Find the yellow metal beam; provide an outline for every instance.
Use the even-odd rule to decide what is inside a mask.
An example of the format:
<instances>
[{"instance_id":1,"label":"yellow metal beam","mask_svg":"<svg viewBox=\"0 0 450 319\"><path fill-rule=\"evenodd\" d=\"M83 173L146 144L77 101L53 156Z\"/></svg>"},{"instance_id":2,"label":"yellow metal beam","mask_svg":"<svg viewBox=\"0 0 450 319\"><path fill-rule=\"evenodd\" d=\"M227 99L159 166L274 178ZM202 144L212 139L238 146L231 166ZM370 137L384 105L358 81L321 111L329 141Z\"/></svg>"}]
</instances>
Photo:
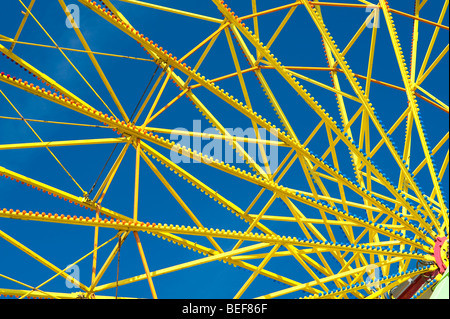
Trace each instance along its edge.
<instances>
[{"instance_id":1,"label":"yellow metal beam","mask_svg":"<svg viewBox=\"0 0 450 319\"><path fill-rule=\"evenodd\" d=\"M57 46L47 45L35 43L20 41L15 41L15 44L21 44L31 46L46 48L56 49L60 49L64 51L68 51L88 54L99 55L119 58L135 60L149 62L156 62L152 59L144 58L129 56L128 56L117 54L101 52L93 51L89 51L78 49ZM7 38L0 34L0 42L13 42L13 39Z\"/></svg>"},{"instance_id":2,"label":"yellow metal beam","mask_svg":"<svg viewBox=\"0 0 450 319\"><path fill-rule=\"evenodd\" d=\"M77 140L55 141L42 142L26 143L18 143L6 144L0 145L0 150L23 149L32 148L55 147L71 146L92 145L109 144L118 143L122 143L127 142L127 138L121 137L123 138L111 138L95 139Z\"/></svg>"},{"instance_id":3,"label":"yellow metal beam","mask_svg":"<svg viewBox=\"0 0 450 319\"><path fill-rule=\"evenodd\" d=\"M86 286L50 262L21 243L4 232L0 230L0 237L2 238L22 251L46 267L57 273L64 278L72 282L82 289L82 290L86 291L89 289Z\"/></svg>"},{"instance_id":4,"label":"yellow metal beam","mask_svg":"<svg viewBox=\"0 0 450 319\"><path fill-rule=\"evenodd\" d=\"M158 170L156 167L144 152L140 149L140 154L141 156L150 168L167 189L188 215L199 228L204 228L204 227L195 215L182 199L179 195L170 184ZM218 252L223 252L222 248L218 244L212 237L207 237L208 239Z\"/></svg>"},{"instance_id":5,"label":"yellow metal beam","mask_svg":"<svg viewBox=\"0 0 450 319\"><path fill-rule=\"evenodd\" d=\"M160 145L168 147L168 146L172 147L171 142L163 143L162 138L155 138L146 133L142 132L141 128L132 127L113 119L106 116L97 111L83 105L78 105L68 100L63 100L47 94L43 94L44 97L57 103L76 110L82 113L86 114L103 122L106 122L115 129L119 129L124 131L124 133L130 134L144 139L153 141ZM352 184L346 179L337 174L328 166L319 161L308 153L308 149L304 149L295 144L293 145L298 149L311 160L315 162L326 171L335 176L352 189L370 201L374 200L359 188ZM23 89L33 92L36 89L12 79L2 76L0 79L4 80ZM267 128L268 127L266 122L255 116L254 119ZM292 145L292 140L283 137L283 141ZM400 218L399 222L403 222ZM283 134L279 137L285 136ZM216 166L216 163L212 164ZM221 167L225 169L225 166Z\"/></svg>"},{"instance_id":6,"label":"yellow metal beam","mask_svg":"<svg viewBox=\"0 0 450 319\"><path fill-rule=\"evenodd\" d=\"M351 151L357 153L365 164L369 165L379 179L385 180L385 177L377 170L373 164L362 155L358 148L353 145L336 126L333 120L329 115L303 88L295 79L290 76L288 72L269 51L256 40L246 27L243 26L238 19L234 16L217 0L213 0L218 7L222 14L238 28L255 47L258 47L264 56L292 86L301 96L314 111L326 121L326 124L333 128L336 134L342 138ZM371 117L378 129L389 145L389 148L395 153L393 145L387 137L384 131L373 113L373 110L357 83L348 67L344 62L343 58L337 52L333 52L335 56L340 57L340 63L349 78L354 79L354 82L351 81L355 91L368 109L371 113ZM403 199L394 187L391 187L389 183L385 181L388 189L402 204L406 206L411 213L416 215L420 218L414 210L412 206ZM329 35L323 31L324 36L329 42L330 47L333 46L335 51L338 49L329 37ZM402 163L401 159L397 156L396 160L407 175L409 173ZM322 22L316 21L320 29L325 28ZM408 181L409 182L417 188L410 175ZM432 229L428 226L427 231L434 233ZM284 135L278 136L283 140ZM294 144L289 139L289 144ZM315 12L310 13L315 16ZM367 197L363 193L362 197ZM307 6L308 10L312 9Z\"/></svg>"},{"instance_id":7,"label":"yellow metal beam","mask_svg":"<svg viewBox=\"0 0 450 319\"><path fill-rule=\"evenodd\" d=\"M158 133L170 134L174 134L178 135L196 137L214 139L219 139L228 142L252 143L256 143L266 145L274 145L282 147L288 146L283 142L271 140L254 138L245 137L237 136L232 136L228 137L223 135L189 131L172 129L167 129L151 127L146 127L146 131Z\"/></svg>"},{"instance_id":8,"label":"yellow metal beam","mask_svg":"<svg viewBox=\"0 0 450 319\"><path fill-rule=\"evenodd\" d=\"M48 147L44 146L50 154L56 161L61 167L69 177L76 185L81 191L84 195L86 193L84 190L70 173L56 156ZM1 89L0 92L7 101L21 118L33 133L39 140L42 144L44 142L43 141L36 131L34 130L30 124L26 121L22 115L15 106L4 93Z\"/></svg>"},{"instance_id":9,"label":"yellow metal beam","mask_svg":"<svg viewBox=\"0 0 450 319\"><path fill-rule=\"evenodd\" d=\"M414 20L413 30L412 41L412 47L410 68L411 78L413 83L414 83L416 78L417 56L417 49L419 34L419 22L418 20ZM420 13L420 0L413 0L415 1L414 6L414 13L416 17L419 17Z\"/></svg>"},{"instance_id":10,"label":"yellow metal beam","mask_svg":"<svg viewBox=\"0 0 450 319\"><path fill-rule=\"evenodd\" d=\"M415 85L415 88L419 89L419 90L425 94L431 99L437 103L448 113L449 111L449 106L444 103L433 95L420 86L419 85Z\"/></svg>"},{"instance_id":11,"label":"yellow metal beam","mask_svg":"<svg viewBox=\"0 0 450 319\"><path fill-rule=\"evenodd\" d=\"M244 99L248 108L252 110L249 94L243 77L241 69L231 35L228 27L225 31L228 43L233 60L235 66L242 92L244 96ZM260 144L258 144L259 149L262 160L264 164L265 171L269 177L272 175L269 164L267 160L267 157L264 146ZM256 123L252 120L252 125L257 139L260 139L259 129Z\"/></svg>"},{"instance_id":12,"label":"yellow metal beam","mask_svg":"<svg viewBox=\"0 0 450 319\"><path fill-rule=\"evenodd\" d=\"M103 125L87 124L68 122L62 122L56 121L42 120L26 118L23 119L18 117L0 116L0 119L14 120L19 121L23 121L25 120L29 122L34 122L50 124L66 125L71 126L89 127L98 128L108 128L108 126Z\"/></svg>"},{"instance_id":13,"label":"yellow metal beam","mask_svg":"<svg viewBox=\"0 0 450 319\"><path fill-rule=\"evenodd\" d=\"M193 13L164 6L158 5L153 4L141 1L133 0L120 0L120 1L128 3L142 6L154 9L168 12L185 16L202 20L208 21L210 22L221 23L224 21L223 20L216 18L198 14ZM107 6L111 8L109 5Z\"/></svg>"},{"instance_id":14,"label":"yellow metal beam","mask_svg":"<svg viewBox=\"0 0 450 319\"><path fill-rule=\"evenodd\" d=\"M440 28L436 26L429 44L428 47L426 54L423 61L419 72L417 78L420 78L425 70L427 64L433 48L438 34L440 30ZM446 0L441 11L439 18L438 23L442 23L443 20L445 16L449 2L449 0ZM427 1L423 1L423 5L425 2Z\"/></svg>"},{"instance_id":15,"label":"yellow metal beam","mask_svg":"<svg viewBox=\"0 0 450 319\"><path fill-rule=\"evenodd\" d=\"M122 162L123 159L128 149L131 142L129 138L126 145L125 144L115 162L108 173L101 185L92 201L95 203L97 202L98 203L96 211L97 213L98 211L106 192L110 185L116 173L118 168ZM92 189L93 190L94 186Z\"/></svg>"},{"instance_id":16,"label":"yellow metal beam","mask_svg":"<svg viewBox=\"0 0 450 319\"><path fill-rule=\"evenodd\" d=\"M32 291L26 290L10 289L6 289L0 288L0 295L20 297L25 295L29 298L38 299L45 299L49 298L60 299L86 299L86 294L82 292L65 293L53 292L48 292ZM96 295L94 299L115 299L115 297L108 296ZM116 298L119 299L134 299L136 298L121 297Z\"/></svg>"},{"instance_id":17,"label":"yellow metal beam","mask_svg":"<svg viewBox=\"0 0 450 319\"><path fill-rule=\"evenodd\" d=\"M115 115L108 106L103 100L100 96L87 80L81 73L78 69L62 50L59 49L60 52L76 72L83 80L92 91L113 116L117 119ZM24 7L31 16L40 27L55 46L58 47L57 43L54 40L47 31L41 24L37 19L28 9L23 3L22 0L18 0ZM51 82L48 83L52 84Z\"/></svg>"},{"instance_id":18,"label":"yellow metal beam","mask_svg":"<svg viewBox=\"0 0 450 319\"><path fill-rule=\"evenodd\" d=\"M256 250L264 248L271 246L270 244L264 243L259 243L235 250L219 253L206 257L187 262L177 265L168 267L154 271L150 272L150 275L152 278L158 276L166 274L184 269L193 267L207 263L219 260L231 262L233 258L239 255ZM143 280L145 279L146 275L145 274L118 281L118 285L120 286ZM100 291L115 287L115 283L98 286L96 291Z\"/></svg>"},{"instance_id":19,"label":"yellow metal beam","mask_svg":"<svg viewBox=\"0 0 450 319\"><path fill-rule=\"evenodd\" d=\"M97 72L102 80L110 95L119 110L119 111L126 122L129 122L129 119L127 115L115 93L98 62L93 53L92 55L91 50L83 35L73 19L73 18L66 6L64 0L58 0L60 4L68 19L70 18L70 22L73 27L72 29L74 30L87 53Z\"/></svg>"},{"instance_id":20,"label":"yellow metal beam","mask_svg":"<svg viewBox=\"0 0 450 319\"><path fill-rule=\"evenodd\" d=\"M31 0L28 7L26 12L22 12L24 15L24 17L23 17L20 25L16 33L12 43L9 49L12 52L18 39L21 33L26 22L33 7L35 2L35 0Z\"/></svg>"},{"instance_id":21,"label":"yellow metal beam","mask_svg":"<svg viewBox=\"0 0 450 319\"><path fill-rule=\"evenodd\" d=\"M92 298L94 290L107 269L115 256L117 253L119 248L119 244L117 243L111 252L101 268L98 273L94 275L92 280L91 285L89 288L89 290L86 294L87 298ZM128 237L129 233L129 231L125 231L127 232L117 233L120 237L120 242L123 242Z\"/></svg>"},{"instance_id":22,"label":"yellow metal beam","mask_svg":"<svg viewBox=\"0 0 450 319\"><path fill-rule=\"evenodd\" d=\"M449 44L447 44L447 46L443 49L439 55L433 62L430 66L420 77L417 81L417 85L421 85L431 72L444 57L445 57L449 50Z\"/></svg>"},{"instance_id":23,"label":"yellow metal beam","mask_svg":"<svg viewBox=\"0 0 450 319\"><path fill-rule=\"evenodd\" d=\"M98 250L106 245L116 238L119 234L117 234L99 246L95 246L94 249L68 266L64 269L57 273L53 276L39 285L31 291L30 292L23 295L22 295L20 299L22 299L26 297L33 291L40 290L38 289L44 286L44 285L48 283L52 280L61 275L61 273L66 271L69 268L75 265L76 265L86 258L92 254L95 254Z\"/></svg>"},{"instance_id":24,"label":"yellow metal beam","mask_svg":"<svg viewBox=\"0 0 450 319\"><path fill-rule=\"evenodd\" d=\"M141 258L149 284L153 299L157 299L157 296L152 278L149 269L145 255L143 250L141 241L140 241L138 233L135 230L133 233L136 241Z\"/></svg>"},{"instance_id":25,"label":"yellow metal beam","mask_svg":"<svg viewBox=\"0 0 450 319\"><path fill-rule=\"evenodd\" d=\"M390 35L399 66L403 81L414 118L415 123L419 134L420 140L427 162L432 182L437 191L437 195L441 208L444 209L445 205L442 197L442 193L439 185L437 181L436 172L430 156L430 151L423 133L424 131L418 113L420 109L417 103L412 87L411 79L407 71L397 34L392 16L388 8L385 0L380 0L380 3L383 10ZM419 199L422 206L428 216L434 224L439 225L434 215L426 201L423 195L417 187L408 170L402 170L406 180ZM437 235L424 220L414 212L413 213L414 217L421 221L421 222L426 230L435 237ZM400 168L404 168L404 164L399 164ZM448 217L443 219L448 224ZM420 78L417 83L420 85ZM441 232L439 235L444 236ZM447 52L449 46L447 44Z\"/></svg>"},{"instance_id":26,"label":"yellow metal beam","mask_svg":"<svg viewBox=\"0 0 450 319\"><path fill-rule=\"evenodd\" d=\"M370 244L362 246L342 245L329 242L319 241L310 241L303 239L294 238L279 235L247 233L225 230L180 226L167 225L131 221L100 219L94 218L59 215L9 210L4 209L0 211L0 217L18 219L61 223L84 226L111 228L120 231L143 231L156 234L163 233L200 236L209 236L221 238L254 241L259 241L264 243L288 245L289 246L298 246L324 248L331 252L336 251L348 251L368 253L379 253L379 251ZM400 252L391 250L383 250L382 254L392 256L401 256L405 258L414 258L422 260L428 260L431 256L419 253ZM433 249L428 249L408 238L398 238L394 234L387 232L388 236L394 239L398 239L403 243L431 252Z\"/></svg>"},{"instance_id":27,"label":"yellow metal beam","mask_svg":"<svg viewBox=\"0 0 450 319\"><path fill-rule=\"evenodd\" d=\"M15 283L18 284L19 284L28 288L32 290L28 291L31 292L35 291L41 293L47 297L45 298L50 298L59 299L58 297L50 293L46 292L43 291L37 288L31 286L19 281L7 276L0 274L0 277ZM1 293L0 291L0 295L1 297ZM1 292L1 288L0 290Z\"/></svg>"},{"instance_id":28,"label":"yellow metal beam","mask_svg":"<svg viewBox=\"0 0 450 319\"><path fill-rule=\"evenodd\" d=\"M37 189L54 196L63 199L80 206L93 211L97 210L97 206L95 203L88 201L83 197L78 197L64 191L25 176L0 166L0 176L4 176L17 181ZM108 216L122 220L126 221L132 219L128 217L117 213L104 207L100 207L100 212Z\"/></svg>"}]
</instances>

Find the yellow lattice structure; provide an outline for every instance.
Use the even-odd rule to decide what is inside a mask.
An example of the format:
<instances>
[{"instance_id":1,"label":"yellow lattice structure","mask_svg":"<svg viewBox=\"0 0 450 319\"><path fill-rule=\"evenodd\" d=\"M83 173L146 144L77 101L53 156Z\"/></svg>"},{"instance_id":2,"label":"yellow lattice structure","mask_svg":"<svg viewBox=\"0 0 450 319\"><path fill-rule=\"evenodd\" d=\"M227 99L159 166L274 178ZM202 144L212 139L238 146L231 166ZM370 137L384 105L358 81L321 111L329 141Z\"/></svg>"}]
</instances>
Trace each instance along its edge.
<instances>
[{"instance_id":1,"label":"yellow lattice structure","mask_svg":"<svg viewBox=\"0 0 450 319\"><path fill-rule=\"evenodd\" d=\"M0 238L55 273L40 284L28 283L13 274L0 272L3 282L14 286L0 286L0 294L7 296L45 298L119 298L117 291L144 281L148 282L146 297L158 298L158 279L219 261L249 271L245 280L229 280L230 298L386 298L411 296L404 286L409 280L427 277L434 284L448 264L448 256L436 261L435 243L438 238L448 238L448 209L442 180L448 175L448 130L431 146L425 128L432 130L434 123L423 118L428 111L448 120L448 107L439 91L430 91L427 81L434 74L449 76L443 65L448 57L448 38L445 48L429 63L439 44L438 34L448 34L448 26L444 25L449 0L439 4L416 0L408 1L414 14L391 8L385 0L373 4L366 1L330 2L301 0L281 5L267 1L246 0L253 13L243 16L221 0L208 1L216 10L214 16L182 10L135 0L99 1L78 0L79 5L112 34L129 39L144 51L145 57L96 51L88 43L92 37L81 28L63 0L44 6L59 6L73 27L66 30L83 49L60 46L34 11L40 1L20 1L23 17L15 35L0 34L1 67L11 60L14 70L0 70L1 109L14 110L15 116L0 112L0 125L11 122L26 125L38 142L20 142L12 138L14 131L8 130L0 144L0 183L6 187L16 180L26 192L17 196L16 206L0 209ZM94 232L94 240L83 257L71 256L71 266L88 261L89 275L82 280L70 275L65 266L52 263L52 256L42 255L14 236L13 224L20 228L50 224L89 228ZM152 22L134 20L125 13L131 7L169 18L212 24L214 31L179 58L152 40ZM101 67L104 57L158 66L141 102L133 113L108 71ZM323 44L322 67L299 59L298 65L284 65L276 47L286 26L302 13L300 31L319 35ZM114 161L94 194L68 157L63 159L55 150L99 146L118 145L121 153L110 158ZM71 185L65 188L6 164L1 158L27 150L47 150ZM178 224L165 222L165 206L157 206L158 214L149 216L141 203L144 196L140 190L147 177L142 172L147 169L160 181L154 192L168 192L185 214ZM78 92L43 71L19 47L57 51L61 59L86 87ZM24 107L16 104L17 96L32 95L88 121L82 122L23 117ZM230 223L210 227L214 222L189 204L182 190L172 179L173 173L197 188L199 203L205 194L216 201L207 212L235 215L240 226ZM171 134L228 143L243 161L238 165L174 141ZM371 8L353 31L347 31L351 41L338 44L327 24L328 12L364 12L364 8ZM110 207L106 194L113 186L121 183L118 170L125 165L131 166L133 179L130 211L120 211ZM215 129L215 133L177 129L176 109L186 98ZM88 128L114 132L115 136L71 139L42 138L37 126L63 125L67 130ZM397 78L374 79L376 47L381 31L390 40L382 44L390 48ZM115 272L115 259L130 241L135 241L140 264L131 263L122 255L120 267L130 267L136 275L99 284L108 270ZM27 197L31 188L76 206L78 216L53 207L29 210ZM377 105L373 86L401 95L403 102L394 106L399 111L388 128L383 124L382 105ZM229 62L233 69L211 79L211 67L200 69L220 41L231 53ZM165 249L151 252L144 240L149 234L196 252L200 257L178 262L172 260L178 255ZM255 136L234 136L221 120L221 111L215 103L229 107L244 120L236 120L236 128L245 120ZM413 26L410 67L395 24L397 18ZM49 45L19 39L25 27L30 23L50 41ZM77 292L47 290L45 286L60 276L78 286ZM369 33L368 57L358 54L347 62L359 39ZM95 83L75 61L73 54L83 54L97 76ZM249 288L262 276L283 285L250 292ZM264 19L282 14L283 18L271 35L264 34ZM306 133L297 123L304 113L316 119ZM288 103L279 95L280 83L296 94ZM280 149L278 165L272 167L268 146ZM202 164L177 164L169 154L175 154ZM431 39L419 39L419 31L425 26L433 30ZM168 256L173 264L158 269L153 262ZM271 105L270 113L259 106L258 93ZM275 213L274 203L283 204L288 214ZM351 63L365 67L364 74L354 73ZM384 157L389 157L396 170L385 169ZM333 95L333 100L312 94L318 90ZM346 176L343 161L348 161L354 176ZM216 180L198 176L197 169L203 169ZM272 261L291 260L288 273L280 263ZM418 55L419 45L428 48L423 59ZM114 236L102 241L101 233L114 231ZM249 73L257 77L258 89L250 82ZM422 179L427 180L427 191L421 189ZM319 74L329 73L332 79L324 80ZM250 144L258 150L257 156L250 152ZM218 57L215 64L222 73L221 62ZM402 149L397 148L395 141L403 140ZM95 179L99 172L85 172ZM222 287L211 287L211 293L220 291ZM295 176L305 181L295 185ZM122 193L116 191L110 196L121 197ZM162 118L167 127L158 126ZM242 59L247 59L248 67L243 66ZM111 42L111 51L119 45ZM55 168L45 174L57 174ZM87 161L78 166L90 166ZM262 129L270 138L260 134Z\"/></svg>"}]
</instances>

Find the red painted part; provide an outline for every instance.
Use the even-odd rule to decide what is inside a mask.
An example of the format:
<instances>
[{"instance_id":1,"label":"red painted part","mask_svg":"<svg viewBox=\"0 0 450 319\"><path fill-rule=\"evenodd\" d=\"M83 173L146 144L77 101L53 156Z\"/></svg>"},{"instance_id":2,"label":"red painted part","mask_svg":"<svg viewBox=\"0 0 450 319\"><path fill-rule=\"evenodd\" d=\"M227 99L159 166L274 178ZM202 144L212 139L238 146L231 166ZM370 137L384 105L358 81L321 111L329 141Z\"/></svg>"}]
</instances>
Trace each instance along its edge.
<instances>
[{"instance_id":1,"label":"red painted part","mask_svg":"<svg viewBox=\"0 0 450 319\"><path fill-rule=\"evenodd\" d=\"M435 242L434 251L434 257L437 265L438 265L440 272L440 273L444 273L447 267L446 266L442 260L441 255L441 251L442 245L446 242L447 238L448 237L437 237Z\"/></svg>"},{"instance_id":2,"label":"red painted part","mask_svg":"<svg viewBox=\"0 0 450 319\"><path fill-rule=\"evenodd\" d=\"M396 298L399 299L411 299L411 298L424 284L427 280L427 277L431 277L433 278L437 275L439 271L435 270L436 271L427 273L417 276L413 282Z\"/></svg>"}]
</instances>

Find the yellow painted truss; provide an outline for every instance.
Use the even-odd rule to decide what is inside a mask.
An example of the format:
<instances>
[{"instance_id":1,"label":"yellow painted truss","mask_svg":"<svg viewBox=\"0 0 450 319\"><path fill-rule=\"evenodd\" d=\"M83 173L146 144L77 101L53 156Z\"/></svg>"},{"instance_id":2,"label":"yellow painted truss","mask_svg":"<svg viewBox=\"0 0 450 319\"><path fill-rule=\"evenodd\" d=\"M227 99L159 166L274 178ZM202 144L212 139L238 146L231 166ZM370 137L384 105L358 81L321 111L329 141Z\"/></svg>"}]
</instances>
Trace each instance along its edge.
<instances>
[{"instance_id":1,"label":"yellow painted truss","mask_svg":"<svg viewBox=\"0 0 450 319\"><path fill-rule=\"evenodd\" d=\"M54 273L50 279L24 284L18 276L0 272L0 295L22 298L93 299L128 297L118 295L119 287L132 286L141 281L148 281L146 298L171 297L159 285L159 279L201 266L213 266L219 261L250 272L247 281L230 280L231 298L270 298L285 297L306 299L391 298L395 288L418 276L435 276L442 262L436 259L435 241L448 235L448 209L442 180L448 173L448 130L435 145L430 145L425 128L435 125L421 118L426 111L448 118L448 102L426 84L434 73L449 75L441 66L448 53L448 42L430 65L429 60L439 32L448 34L448 26L442 24L449 5L445 0L434 18L419 15L430 3L414 0L414 15L391 8L385 0L373 5L364 0L341 3L302 0L258 11L259 2L251 0L252 13L240 17L222 0L207 1L217 9L216 17L135 0L105 1L79 0L88 14L143 49L143 56L114 53L115 45L107 51L94 51L63 0L56 4L67 19L83 49L60 47L34 12L35 0L26 5L19 0L24 14L16 34L0 34L1 60L14 62L27 77L0 70L0 129L4 123L25 124L38 141L1 142L0 150L0 186L8 188L14 180L29 194L30 187L85 210L82 217L67 213L65 207L45 213L39 208L28 211L26 195L16 194L19 199L15 207L0 207L0 237ZM52 256L43 256L14 237L14 229L1 222L7 219L20 229L47 227L69 227L74 231L81 225L93 232L94 242L81 259L71 255L73 266L92 258L88 270L91 283L69 275L65 266L51 263ZM116 7L119 3L169 18L213 24L214 31L179 58L154 42L142 23L139 32ZM323 66L309 65L304 61L286 67L271 50L300 11L309 18L308 27L320 36L323 46ZM103 58L131 61L157 67L135 111L127 107L121 91L104 67ZM91 190L72 162L55 150L107 146L122 146L119 156L112 152ZM58 51L62 62L86 85L84 90L69 89L34 65L22 47ZM48 152L63 171L41 167L61 179L69 177L77 188L54 186L40 174L27 176L24 168L3 159L30 150ZM372 11L359 22L345 46L339 47L328 28L326 10L362 10L369 7ZM367 27L368 23L378 24L382 17L389 35L388 45L394 53L399 81L395 84L388 78L374 80L379 30ZM158 183L157 191L167 192L185 215L178 225L163 220L173 209L159 206L157 215L148 216L142 192L150 172ZM50 118L27 118L19 97L31 95L87 121L82 123ZM173 140L172 135L201 139L211 139L229 144L244 165L234 164ZM374 96L374 85L404 96L399 115L388 128L383 125ZM177 109L186 97L199 112L199 117L210 123L216 133L177 129ZM147 247L149 234L205 256L173 263L176 253L163 250L159 256ZM129 212L111 208L108 195L120 197L130 189L112 194L111 188L121 185L119 169L131 168L132 185ZM75 129L94 129L110 135L84 138L44 140L45 131L38 128L61 125L66 132ZM211 99L234 110L238 127L244 120L255 136L235 136L226 128L220 112ZM228 73L218 76L203 66L212 58L220 37L230 54ZM171 173L186 181L219 204L208 208L209 217L182 190ZM397 17L413 24L410 67L408 67L395 24ZM139 266L134 268L134 276L119 276L119 265L128 264L123 253L130 241L136 241ZM369 32L368 57L357 56L366 69L354 71L346 58L356 50L358 40ZM32 19L34 27L47 36L52 45L18 40ZM81 66L74 63L71 54L85 54L98 76L97 82L83 75ZM297 107L295 114L313 114L315 126L306 136L298 128L293 106ZM48 290L44 287L59 276L77 286L77 292ZM240 229L233 224L210 227L213 214L228 214L239 217ZM262 22L276 12L286 13L272 34L262 34ZM275 78L294 92L298 99L285 104L273 83ZM282 149L278 166L271 168L267 151L268 146ZM306 87L336 96L334 104L312 96ZM283 285L251 289L262 276ZM394 174L387 174L380 154L388 154L396 169ZM419 30L425 26L434 30L431 42L419 38ZM422 61L417 52L420 40L424 41L428 49ZM257 94L270 103L272 114L260 107ZM352 164L354 177L343 174L344 160ZM94 180L99 172L89 172L90 162L78 163ZM310 74L329 72L332 81L326 82ZM172 266L156 266L155 259L161 260L169 255ZM255 91L248 76L254 73L261 91ZM421 189L418 176L429 181L430 191ZM289 215L278 214L274 203L283 204ZM176 162L168 154L180 156L193 165ZM394 134L404 141L402 151L395 146ZM213 179L198 174L192 167L205 170ZM117 260L117 277L112 281L113 261ZM292 179L300 175L304 185L293 185ZM280 260L289 260L289 271L280 265ZM259 151L257 156L249 152L251 144ZM236 186L221 181L222 176L235 182ZM116 234L102 243L102 234ZM227 92L221 86L226 87L233 83L233 91ZM15 132L8 129L5 134L7 138ZM117 242L112 249L106 250L112 241ZM241 59L246 59L249 66L243 67ZM99 190L91 195L99 181ZM200 193L197 203L205 200ZM380 272L373 278L373 268ZM435 162L437 153L443 159ZM214 60L216 67L223 61ZM244 208L241 196L247 200ZM260 135L263 130L269 138Z\"/></svg>"}]
</instances>

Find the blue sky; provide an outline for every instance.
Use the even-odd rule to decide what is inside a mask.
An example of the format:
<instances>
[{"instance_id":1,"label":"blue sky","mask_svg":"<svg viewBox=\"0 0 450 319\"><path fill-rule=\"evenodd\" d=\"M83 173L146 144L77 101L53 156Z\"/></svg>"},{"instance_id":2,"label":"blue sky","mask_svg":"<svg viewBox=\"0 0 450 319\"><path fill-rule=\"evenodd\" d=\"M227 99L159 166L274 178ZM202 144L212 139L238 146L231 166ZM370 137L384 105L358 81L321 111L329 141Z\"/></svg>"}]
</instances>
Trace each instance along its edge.
<instances>
[{"instance_id":1,"label":"blue sky","mask_svg":"<svg viewBox=\"0 0 450 319\"><path fill-rule=\"evenodd\" d=\"M90 251L93 246L94 230L86 227L1 219L0 228L62 269ZM176 56L181 57L218 28L217 24L163 12L114 0L116 6L138 30ZM231 298L251 273L220 262L213 263L154 278L156 289L160 298ZM304 8L299 7L270 49L283 65L327 67L319 33ZM153 62L104 56L96 57L128 115L132 113L155 70ZM58 50L17 44L14 52L97 109L109 114L105 107L68 63ZM45 149L0 151L0 165L17 172L79 196L80 191ZM148 167L141 160L140 207L139 218L144 221L183 225L194 225L190 219ZM65 1L78 4L80 11L80 29L92 50L148 59L142 48L120 31L77 2ZM161 165L155 162L161 172L206 227L246 231L248 225ZM92 213L3 178L0 182L0 208L16 209L87 216ZM89 191L115 145L104 145L55 148L54 153L85 190ZM275 70L264 70L265 77L300 140L304 141L321 120ZM2 82L0 88L26 118L89 124L100 124L93 120L57 105L9 86ZM187 163L183 167L244 210L258 193L260 188L201 164ZM51 271L4 241L0 241L0 273L35 286L53 275ZM60 47L83 49L74 31L65 27L65 14L56 0L37 1L32 12ZM105 206L124 215L132 216L135 151L129 150L104 200ZM342 51L368 15L363 8L340 8L324 7L323 11L324 21ZM151 271L199 258L198 254L153 236L140 234ZM382 18L375 50L373 78L403 87L401 77L385 22ZM69 126L31 122L43 141L116 137L116 133L107 129ZM387 128L393 124L406 107L406 96L403 92L372 84L370 98ZM171 107L152 123L152 127L193 129L193 120L201 120L202 130L211 126L187 99L183 98ZM209 79L235 72L225 33L221 34L198 71ZM197 88L195 93L226 128L249 128L251 121L203 88ZM435 145L448 131L448 114L419 99L431 146ZM67 56L117 115L118 111L86 54L66 51ZM38 140L23 122L0 119L0 144L34 142ZM121 249L120 280L144 273L134 239L130 236ZM280 123L253 74L247 73L245 77L254 110L279 127ZM448 54L422 85L448 105ZM371 32L368 28L345 57L355 73L366 74ZM21 20L23 8L19 1L7 1L0 14L0 34L13 38ZM179 1L154 0L153 3L215 17L221 19L221 15L213 3L205 0ZM297 261L291 258L272 258L267 268L299 281L309 280L306 272L299 269ZM394 15L401 45L408 65L411 45L412 19ZM334 118L339 118L337 104L333 93L306 83L305 87ZM266 44L288 11L284 10L259 18L261 41ZM51 41L30 16L20 37L20 41L51 45ZM259 276L243 296L250 298L288 287ZM299 163L295 163L280 184L309 191ZM141 281L135 284L119 287L119 296L150 297L147 281ZM398 167L383 149L373 158L393 180L398 179ZM422 61L435 27L421 23L417 61ZM444 0L428 2L420 16L436 22ZM237 77L217 83L222 88L244 102ZM26 79L32 78L1 56L0 71ZM252 13L251 1L226 1L240 17ZM310 148L320 155L328 146L324 129L312 140ZM429 61L434 60L448 42L448 31L441 30ZM271 225L279 234L303 237L298 231L298 225ZM60 278L44 286L47 291L74 292ZM80 264L81 282L89 284L92 261L89 257ZM328 72L305 71L301 74L332 86ZM167 103L180 92L170 81L157 108ZM278 198L267 213L289 217L289 210ZM352 169L347 150L340 145L342 171L352 176ZM286 0L269 1L261 0L257 2L259 11L290 3ZM18 117L5 99L0 96L0 116ZM391 7L412 14L412 1L390 1ZM116 259L99 284L116 281ZM402 149L404 141L404 122L392 137ZM414 147L411 166L415 167L423 158L423 150ZM426 194L431 192L431 183L424 172L418 176ZM116 231L100 229L99 242L105 241L115 235ZM272 194L266 191L252 212L262 208ZM100 264L108 256L113 243L98 252ZM356 102L346 100L349 117L360 107ZM449 142L435 157L438 164L443 162ZM343 92L352 92L343 75L339 74ZM236 241L216 239L226 249L231 249ZM186 60L187 64L194 66L200 55L199 51ZM237 48L241 69L247 68L248 63ZM448 168L443 179L444 193L448 195ZM308 215L318 217L317 212L299 205ZM288 151L281 147L278 151L280 163ZM19 288L0 278L0 286ZM189 238L205 245L210 244L203 238ZM168 157L169 151L154 147ZM418 145L417 133L413 138L413 145ZM447 13L442 24L449 25ZM113 288L103 294L115 295ZM121 144L113 155L118 156ZM248 170L244 164L235 165ZM10 43L0 42L6 48ZM254 28L249 19L247 25Z\"/></svg>"}]
</instances>

